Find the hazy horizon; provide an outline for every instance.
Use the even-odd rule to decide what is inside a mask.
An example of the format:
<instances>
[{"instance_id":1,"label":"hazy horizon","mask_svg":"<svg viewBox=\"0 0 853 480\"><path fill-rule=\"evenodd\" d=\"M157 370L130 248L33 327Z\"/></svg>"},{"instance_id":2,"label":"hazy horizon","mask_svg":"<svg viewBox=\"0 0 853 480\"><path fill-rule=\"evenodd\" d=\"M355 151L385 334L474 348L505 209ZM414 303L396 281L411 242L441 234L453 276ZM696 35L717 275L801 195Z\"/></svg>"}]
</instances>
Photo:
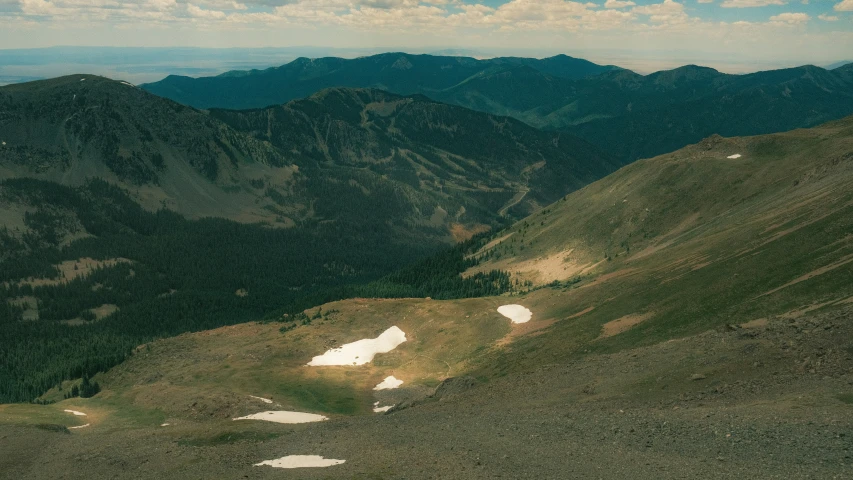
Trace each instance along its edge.
<instances>
[{"instance_id":1,"label":"hazy horizon","mask_svg":"<svg viewBox=\"0 0 853 480\"><path fill-rule=\"evenodd\" d=\"M553 49L515 49L413 48L393 47L361 48L339 48L316 46L270 47L247 48L243 47L216 48L206 47L121 47L99 46L55 46L26 49L0 49L0 85L80 73L94 74L137 83L145 83L159 80L169 75L182 75L194 77L216 75L232 70L262 69L283 65L301 57L314 58L328 56L351 58L389 52L461 56L483 59L505 56L519 56L541 58L562 54L586 59L599 64L615 65L643 74L694 64L714 68L722 72L738 74L811 64L826 67L845 62L845 57L825 62L810 62L805 59L782 62L761 62L744 57L708 58L703 62L690 57L689 52L655 51L637 53L626 50L564 51Z\"/></svg>"},{"instance_id":2,"label":"hazy horizon","mask_svg":"<svg viewBox=\"0 0 853 480\"><path fill-rule=\"evenodd\" d=\"M523 52L524 56L540 57L563 53L601 63L616 64L643 74L690 63L709 66L730 74L807 64L826 65L849 59L853 50L853 0L603 0L592 2L557 0L67 0L0 0L0 49L106 45L121 48L177 48L312 49L347 57L386 51L421 53L449 50L474 52L473 56L490 57ZM174 67L202 68L206 74L218 72L232 64L262 67L284 63L289 57L281 55L271 58L208 64L178 65ZM18 73L0 72L7 76L41 76L30 69L12 68Z\"/></svg>"}]
</instances>

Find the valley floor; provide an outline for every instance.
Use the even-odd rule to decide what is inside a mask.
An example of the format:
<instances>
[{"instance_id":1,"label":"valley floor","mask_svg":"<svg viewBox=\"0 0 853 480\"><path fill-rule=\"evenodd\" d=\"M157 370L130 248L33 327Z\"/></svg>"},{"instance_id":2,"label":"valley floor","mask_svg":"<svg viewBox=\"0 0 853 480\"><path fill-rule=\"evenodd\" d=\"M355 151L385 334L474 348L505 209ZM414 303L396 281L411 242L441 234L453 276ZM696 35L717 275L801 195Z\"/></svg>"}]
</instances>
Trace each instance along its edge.
<instances>
[{"instance_id":1,"label":"valley floor","mask_svg":"<svg viewBox=\"0 0 853 480\"><path fill-rule=\"evenodd\" d=\"M92 426L67 433L50 432L14 421L16 411L30 406L0 406L0 478L17 479L189 478L404 479L731 478L839 479L853 477L853 306L847 306L814 315L725 328L682 339L607 355L591 354L524 373L514 373L474 385L457 381L412 407L381 415L337 416L322 423L293 425L192 418L167 427L123 428L129 413L115 412L99 425L97 415L90 419ZM283 470L252 464L286 455L318 455L347 462L327 468ZM69 408L57 405L31 408Z\"/></svg>"}]
</instances>

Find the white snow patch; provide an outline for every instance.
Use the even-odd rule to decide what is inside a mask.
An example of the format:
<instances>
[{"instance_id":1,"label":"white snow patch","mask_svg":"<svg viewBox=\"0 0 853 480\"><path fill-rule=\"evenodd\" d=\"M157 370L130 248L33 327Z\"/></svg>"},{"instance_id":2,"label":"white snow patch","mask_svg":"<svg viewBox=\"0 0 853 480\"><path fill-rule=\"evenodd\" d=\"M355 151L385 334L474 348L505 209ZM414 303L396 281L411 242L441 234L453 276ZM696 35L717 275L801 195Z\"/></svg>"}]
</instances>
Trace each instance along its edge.
<instances>
[{"instance_id":1,"label":"white snow patch","mask_svg":"<svg viewBox=\"0 0 853 480\"><path fill-rule=\"evenodd\" d=\"M306 365L310 366L361 365L371 362L376 354L390 352L407 340L405 333L397 327L393 326L374 339L364 339L332 349L322 355L313 357L312 361Z\"/></svg>"},{"instance_id":2,"label":"white snow patch","mask_svg":"<svg viewBox=\"0 0 853 480\"><path fill-rule=\"evenodd\" d=\"M170 426L170 423L165 423L161 424L161 428L162 427Z\"/></svg>"},{"instance_id":3,"label":"white snow patch","mask_svg":"<svg viewBox=\"0 0 853 480\"><path fill-rule=\"evenodd\" d=\"M79 81L82 82L86 80L85 78L84 78Z\"/></svg>"},{"instance_id":4,"label":"white snow patch","mask_svg":"<svg viewBox=\"0 0 853 480\"><path fill-rule=\"evenodd\" d=\"M392 406L385 406L381 407L375 407L373 408L373 412L378 413L382 413L386 412L392 408L394 407Z\"/></svg>"},{"instance_id":5,"label":"white snow patch","mask_svg":"<svg viewBox=\"0 0 853 480\"><path fill-rule=\"evenodd\" d=\"M742 157L742 155L740 154L736 154L726 157L729 159L738 159Z\"/></svg>"},{"instance_id":6,"label":"white snow patch","mask_svg":"<svg viewBox=\"0 0 853 480\"><path fill-rule=\"evenodd\" d=\"M77 429L84 428L90 426L90 424L89 423L80 426L68 427L69 431L71 429Z\"/></svg>"},{"instance_id":7,"label":"white snow patch","mask_svg":"<svg viewBox=\"0 0 853 480\"><path fill-rule=\"evenodd\" d=\"M120 83L128 86L134 87L134 85L125 81L121 81Z\"/></svg>"},{"instance_id":8,"label":"white snow patch","mask_svg":"<svg viewBox=\"0 0 853 480\"><path fill-rule=\"evenodd\" d=\"M397 379L393 376L387 377L380 383L375 386L374 389L375 390L395 389L401 386L404 382L401 380Z\"/></svg>"},{"instance_id":9,"label":"white snow patch","mask_svg":"<svg viewBox=\"0 0 853 480\"><path fill-rule=\"evenodd\" d=\"M498 313L510 319L512 323L520 324L528 322L532 317L532 312L528 309L520 305L504 305L497 309Z\"/></svg>"},{"instance_id":10,"label":"white snow patch","mask_svg":"<svg viewBox=\"0 0 853 480\"><path fill-rule=\"evenodd\" d=\"M72 410L67 409L63 411L67 413L72 413L73 415L80 416L86 416L87 414L85 413L73 410Z\"/></svg>"},{"instance_id":11,"label":"white snow patch","mask_svg":"<svg viewBox=\"0 0 853 480\"><path fill-rule=\"evenodd\" d=\"M296 424L316 422L327 420L329 419L324 416L316 414L298 412L284 411L266 411L250 415L232 419L235 420L260 420L286 424Z\"/></svg>"},{"instance_id":12,"label":"white snow patch","mask_svg":"<svg viewBox=\"0 0 853 480\"><path fill-rule=\"evenodd\" d=\"M264 461L253 466L261 466L268 465L274 468L293 468L316 467L327 467L345 463L345 460L327 459L318 455L291 455L277 459Z\"/></svg>"},{"instance_id":13,"label":"white snow patch","mask_svg":"<svg viewBox=\"0 0 853 480\"><path fill-rule=\"evenodd\" d=\"M274 402L270 399L268 399L256 396L250 395L248 396L251 398L256 399L268 404L272 404Z\"/></svg>"}]
</instances>

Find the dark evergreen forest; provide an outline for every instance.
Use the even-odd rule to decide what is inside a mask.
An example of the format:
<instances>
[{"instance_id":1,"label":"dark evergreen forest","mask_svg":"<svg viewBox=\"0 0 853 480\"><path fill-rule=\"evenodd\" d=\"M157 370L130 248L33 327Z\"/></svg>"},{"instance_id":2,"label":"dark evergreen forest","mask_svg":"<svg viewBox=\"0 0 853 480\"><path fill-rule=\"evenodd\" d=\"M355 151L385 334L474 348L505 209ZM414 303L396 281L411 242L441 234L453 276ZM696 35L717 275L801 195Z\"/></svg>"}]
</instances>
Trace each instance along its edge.
<instances>
[{"instance_id":1,"label":"dark evergreen forest","mask_svg":"<svg viewBox=\"0 0 853 480\"><path fill-rule=\"evenodd\" d=\"M64 380L90 377L123 361L137 346L154 339L254 320L273 321L325 302L352 297L411 297L456 298L498 294L510 288L509 276L499 271L463 279L458 273L475 264L465 255L486 240L478 238L445 250L433 244L393 243L394 236L378 222L370 226L332 222L307 228L277 229L216 219L189 220L168 210L150 212L141 208L119 188L96 179L77 189L28 178L0 182L0 201L32 206L25 219L27 232L0 231L0 403L30 401ZM87 257L103 260L123 257L131 261L96 270L66 283L36 286L19 282L27 277L52 278L59 276L55 264ZM23 297L37 298L39 319L24 318ZM97 320L91 310L103 305L116 305L118 311ZM71 243L61 241L71 233L86 234Z\"/></svg>"}]
</instances>

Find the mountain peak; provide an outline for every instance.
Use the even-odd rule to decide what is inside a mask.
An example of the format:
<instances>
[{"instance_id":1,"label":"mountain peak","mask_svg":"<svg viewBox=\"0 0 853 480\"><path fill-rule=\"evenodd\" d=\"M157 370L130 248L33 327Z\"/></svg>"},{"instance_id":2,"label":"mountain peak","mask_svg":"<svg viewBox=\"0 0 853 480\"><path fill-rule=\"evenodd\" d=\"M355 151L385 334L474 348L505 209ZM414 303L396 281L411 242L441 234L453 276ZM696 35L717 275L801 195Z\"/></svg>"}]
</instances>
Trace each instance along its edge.
<instances>
[{"instance_id":1,"label":"mountain peak","mask_svg":"<svg viewBox=\"0 0 853 480\"><path fill-rule=\"evenodd\" d=\"M673 69L661 71L650 74L647 78L660 85L674 85L678 83L700 81L705 81L726 75L712 68L690 64Z\"/></svg>"}]
</instances>

